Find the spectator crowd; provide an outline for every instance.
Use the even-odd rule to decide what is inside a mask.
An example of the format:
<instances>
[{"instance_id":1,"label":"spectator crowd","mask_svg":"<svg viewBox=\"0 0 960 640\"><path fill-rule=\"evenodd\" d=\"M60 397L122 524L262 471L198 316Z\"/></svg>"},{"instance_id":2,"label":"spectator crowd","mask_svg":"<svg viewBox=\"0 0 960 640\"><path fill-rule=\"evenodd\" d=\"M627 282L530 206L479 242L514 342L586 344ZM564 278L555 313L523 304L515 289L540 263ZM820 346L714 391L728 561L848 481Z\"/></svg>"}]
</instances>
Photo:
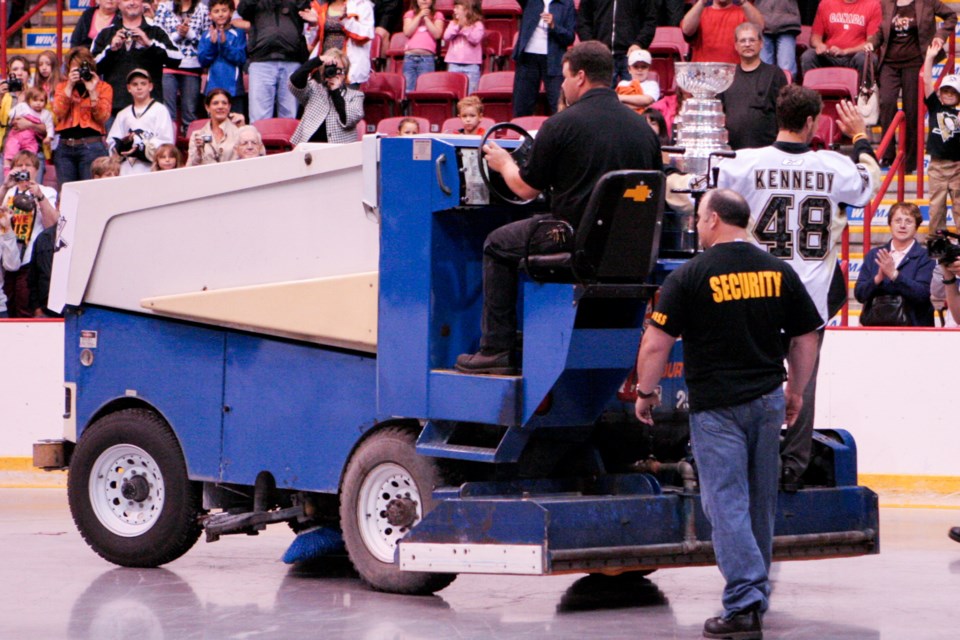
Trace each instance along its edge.
<instances>
[{"instance_id":1,"label":"spectator crowd","mask_svg":"<svg viewBox=\"0 0 960 640\"><path fill-rule=\"evenodd\" d=\"M44 277L31 274L31 264L49 253L46 233L57 226L56 195L64 183L114 175L128 175L257 157L267 152L255 123L275 117L292 121L289 142L354 142L378 121L365 122L365 89L391 55L409 93L423 76L440 68L466 77L466 91L453 101L458 119L444 122L442 131L482 135L491 124L478 91L485 73L509 66L512 71L512 117L548 116L564 107L562 57L577 39L602 41L613 53L614 73L610 83L622 104L643 114L665 145L673 139L673 122L685 98L650 48L662 29L670 29L686 42L693 62L727 62L737 64L733 86L722 95L730 146L735 150L771 145L777 136L776 102L780 90L815 70L841 67L878 79L880 126L887 129L901 105L906 117L906 136L900 141L907 173L917 167L918 112L921 98L929 114L930 233L946 228L946 201L960 195L960 76L949 75L936 87L933 68L944 56L958 16L940 0L663 0L519 0L512 11L513 42L506 42L484 14L490 0L372 0L101 0L81 14L62 60L52 51L41 52L34 64L19 54L6 59L6 80L0 83L0 129L4 150L4 205L0 218L0 267L5 275L0 314L30 316L48 313L29 288ZM891 241L866 255L855 295L865 305L878 296L906 296L909 324L933 325L929 288L960 315L953 284L960 269L937 267L919 251L915 238L922 220L914 204L900 202L890 216ZM410 135L442 129L399 103L388 134ZM48 160L56 168L56 190L43 186ZM890 144L880 160L887 167L895 160L898 144Z\"/></svg>"}]
</instances>

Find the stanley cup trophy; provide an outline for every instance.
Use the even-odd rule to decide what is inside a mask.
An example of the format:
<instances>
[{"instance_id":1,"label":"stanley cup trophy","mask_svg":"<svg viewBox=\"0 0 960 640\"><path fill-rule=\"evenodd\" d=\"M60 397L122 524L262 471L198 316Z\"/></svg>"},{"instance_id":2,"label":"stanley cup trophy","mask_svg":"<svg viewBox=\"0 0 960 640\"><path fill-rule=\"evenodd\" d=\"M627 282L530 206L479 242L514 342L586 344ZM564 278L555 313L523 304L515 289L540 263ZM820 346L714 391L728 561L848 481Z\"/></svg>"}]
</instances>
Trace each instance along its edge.
<instances>
[{"instance_id":1,"label":"stanley cup trophy","mask_svg":"<svg viewBox=\"0 0 960 640\"><path fill-rule=\"evenodd\" d=\"M682 172L702 176L707 174L710 154L717 151L730 151L722 103L715 96L731 87L737 65L728 63L675 63L675 75L677 86L693 96L685 100L674 124L676 146L685 148L683 156L674 156L674 162Z\"/></svg>"}]
</instances>

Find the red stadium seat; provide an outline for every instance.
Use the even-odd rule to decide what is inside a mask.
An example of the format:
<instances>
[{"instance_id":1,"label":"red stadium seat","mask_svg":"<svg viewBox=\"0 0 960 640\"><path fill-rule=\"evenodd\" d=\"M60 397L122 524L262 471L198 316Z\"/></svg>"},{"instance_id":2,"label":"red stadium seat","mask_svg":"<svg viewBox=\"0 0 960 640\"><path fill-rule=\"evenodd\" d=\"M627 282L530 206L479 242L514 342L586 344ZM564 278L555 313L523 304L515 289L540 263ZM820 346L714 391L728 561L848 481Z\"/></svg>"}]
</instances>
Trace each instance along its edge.
<instances>
[{"instance_id":1,"label":"red stadium seat","mask_svg":"<svg viewBox=\"0 0 960 640\"><path fill-rule=\"evenodd\" d=\"M367 125L366 120L362 119L356 124L356 130L358 134L358 138L361 139L367 134Z\"/></svg>"},{"instance_id":2,"label":"red stadium seat","mask_svg":"<svg viewBox=\"0 0 960 640\"><path fill-rule=\"evenodd\" d=\"M499 71L481 75L475 95L483 101L485 115L497 122L507 122L513 117L512 104L514 77L514 71Z\"/></svg>"},{"instance_id":3,"label":"red stadium seat","mask_svg":"<svg viewBox=\"0 0 960 640\"><path fill-rule=\"evenodd\" d=\"M373 131L370 131L373 125L368 126L368 133L374 132L390 136L394 136L398 135L398 131L399 123L405 118L401 116L397 117L386 118L379 121ZM426 118L414 117L412 118L417 121L420 128L420 133L430 133L430 123Z\"/></svg>"},{"instance_id":4,"label":"red stadium seat","mask_svg":"<svg viewBox=\"0 0 960 640\"><path fill-rule=\"evenodd\" d=\"M858 72L853 69L838 67L812 69L803 75L803 86L817 91L823 99L823 108L821 114L821 121L828 118L831 122L836 119L837 111L837 104L842 100L850 100L855 101L858 91ZM830 138L824 142L829 146L839 143L842 137L842 133L838 127L834 127Z\"/></svg>"},{"instance_id":5,"label":"red stadium seat","mask_svg":"<svg viewBox=\"0 0 960 640\"><path fill-rule=\"evenodd\" d=\"M500 33L493 31L485 31L483 41L483 50L485 67L491 72L501 68L503 62L502 57L503 41Z\"/></svg>"},{"instance_id":6,"label":"red stadium seat","mask_svg":"<svg viewBox=\"0 0 960 640\"><path fill-rule=\"evenodd\" d=\"M448 118L454 116L457 102L467 95L468 80L465 74L450 72L430 72L418 76L416 90L406 92L411 115L426 118L431 122L431 132L439 131L439 126Z\"/></svg>"},{"instance_id":7,"label":"red stadium seat","mask_svg":"<svg viewBox=\"0 0 960 640\"><path fill-rule=\"evenodd\" d=\"M441 126L441 132L457 134L462 127L461 121L459 117L446 119ZM496 124L495 121L487 117L481 118L480 127L486 131Z\"/></svg>"},{"instance_id":8,"label":"red stadium seat","mask_svg":"<svg viewBox=\"0 0 960 640\"><path fill-rule=\"evenodd\" d=\"M186 133L183 137L178 137L176 143L178 148L185 154L187 153L189 146L189 141L194 132L198 131L202 128L209 122L209 118L205 118L203 119L195 119L188 127Z\"/></svg>"},{"instance_id":9,"label":"red stadium seat","mask_svg":"<svg viewBox=\"0 0 960 640\"><path fill-rule=\"evenodd\" d=\"M513 118L510 122L523 128L528 131L535 131L539 130L548 117L540 115L535 115L531 116L526 116Z\"/></svg>"},{"instance_id":10,"label":"red stadium seat","mask_svg":"<svg viewBox=\"0 0 960 640\"><path fill-rule=\"evenodd\" d=\"M664 95L676 92L674 64L678 61L685 61L689 57L690 47L679 27L671 27L665 26L657 28L654 38L649 48L652 58L651 68L658 73L660 79L661 91Z\"/></svg>"},{"instance_id":11,"label":"red stadium seat","mask_svg":"<svg viewBox=\"0 0 960 640\"><path fill-rule=\"evenodd\" d=\"M361 88L364 94L364 103L365 117L370 123L375 124L384 118L401 114L402 103L405 98L405 79L402 73L380 72L374 72Z\"/></svg>"},{"instance_id":12,"label":"red stadium seat","mask_svg":"<svg viewBox=\"0 0 960 640\"><path fill-rule=\"evenodd\" d=\"M389 44L383 54L386 59L385 70L389 72L402 72L404 52L404 49L408 38L402 33L395 33L391 35Z\"/></svg>"},{"instance_id":13,"label":"red stadium seat","mask_svg":"<svg viewBox=\"0 0 960 640\"><path fill-rule=\"evenodd\" d=\"M484 26L486 31L500 33L502 43L515 42L519 29L519 18L522 13L520 5L514 0L482 0L482 10Z\"/></svg>"},{"instance_id":14,"label":"red stadium seat","mask_svg":"<svg viewBox=\"0 0 960 640\"><path fill-rule=\"evenodd\" d=\"M816 150L833 148L835 145L835 131L836 127L833 118L825 115L821 115L818 124L817 132L815 133L810 145L812 149Z\"/></svg>"},{"instance_id":15,"label":"red stadium seat","mask_svg":"<svg viewBox=\"0 0 960 640\"><path fill-rule=\"evenodd\" d=\"M443 13L446 18L450 18L452 16L454 3L453 0L436 0L434 4L434 11L439 11Z\"/></svg>"},{"instance_id":16,"label":"red stadium seat","mask_svg":"<svg viewBox=\"0 0 960 640\"><path fill-rule=\"evenodd\" d=\"M371 69L375 71L381 70L385 62L385 61L382 57L383 43L382 36L376 33L374 37L371 41L370 51Z\"/></svg>"},{"instance_id":17,"label":"red stadium seat","mask_svg":"<svg viewBox=\"0 0 960 640\"><path fill-rule=\"evenodd\" d=\"M260 132L264 146L268 154L284 152L292 150L293 146L290 140L300 121L294 118L269 118L254 122L253 126Z\"/></svg>"}]
</instances>

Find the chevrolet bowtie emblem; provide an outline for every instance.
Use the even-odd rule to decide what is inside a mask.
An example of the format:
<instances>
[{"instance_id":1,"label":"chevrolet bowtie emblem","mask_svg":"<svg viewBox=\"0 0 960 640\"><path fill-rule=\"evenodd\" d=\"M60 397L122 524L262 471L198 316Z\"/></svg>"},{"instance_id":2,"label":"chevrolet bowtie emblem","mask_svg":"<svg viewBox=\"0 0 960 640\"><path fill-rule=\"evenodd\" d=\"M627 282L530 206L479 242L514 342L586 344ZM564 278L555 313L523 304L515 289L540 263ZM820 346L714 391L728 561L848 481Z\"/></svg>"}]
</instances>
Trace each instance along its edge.
<instances>
[{"instance_id":1,"label":"chevrolet bowtie emblem","mask_svg":"<svg viewBox=\"0 0 960 640\"><path fill-rule=\"evenodd\" d=\"M652 194L652 192L649 187L641 183L641 184L625 191L622 198L630 198L637 202L644 202L650 198Z\"/></svg>"}]
</instances>

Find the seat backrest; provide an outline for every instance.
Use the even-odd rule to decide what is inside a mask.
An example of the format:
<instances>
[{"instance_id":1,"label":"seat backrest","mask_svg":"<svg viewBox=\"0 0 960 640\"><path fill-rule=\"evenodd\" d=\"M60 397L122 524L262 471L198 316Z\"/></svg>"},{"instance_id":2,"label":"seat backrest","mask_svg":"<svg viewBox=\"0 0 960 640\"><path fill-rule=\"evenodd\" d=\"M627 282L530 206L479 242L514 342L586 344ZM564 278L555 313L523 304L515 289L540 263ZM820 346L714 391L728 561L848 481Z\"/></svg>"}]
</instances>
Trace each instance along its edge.
<instances>
[{"instance_id":1,"label":"seat backrest","mask_svg":"<svg viewBox=\"0 0 960 640\"><path fill-rule=\"evenodd\" d=\"M399 122L406 117L391 117L380 120L377 124L375 131L378 133L394 136L398 135ZM430 133L430 122L425 118L417 117L413 117L418 123L422 134Z\"/></svg>"},{"instance_id":2,"label":"seat backrest","mask_svg":"<svg viewBox=\"0 0 960 640\"><path fill-rule=\"evenodd\" d=\"M648 48L652 56L666 56L677 57L684 61L689 57L690 46L679 27L667 26L661 26L656 28L655 34L653 40Z\"/></svg>"},{"instance_id":3,"label":"seat backrest","mask_svg":"<svg viewBox=\"0 0 960 640\"><path fill-rule=\"evenodd\" d=\"M259 120L254 122L253 126L259 131L265 142L268 138L277 139L290 138L294 132L298 125L299 121L294 118L269 118Z\"/></svg>"},{"instance_id":4,"label":"seat backrest","mask_svg":"<svg viewBox=\"0 0 960 640\"><path fill-rule=\"evenodd\" d=\"M407 38L403 33L399 32L391 35L388 47L384 55L389 57L398 56L403 56Z\"/></svg>"},{"instance_id":5,"label":"seat backrest","mask_svg":"<svg viewBox=\"0 0 960 640\"><path fill-rule=\"evenodd\" d=\"M501 97L507 97L512 98L514 82L514 71L497 71L481 75L477 86L476 95L483 97L492 97L496 94Z\"/></svg>"},{"instance_id":6,"label":"seat backrest","mask_svg":"<svg viewBox=\"0 0 960 640\"><path fill-rule=\"evenodd\" d=\"M495 31L487 32L485 31L482 44L485 56L500 56L502 53L502 34Z\"/></svg>"},{"instance_id":7,"label":"seat backrest","mask_svg":"<svg viewBox=\"0 0 960 640\"><path fill-rule=\"evenodd\" d=\"M187 140L191 139L194 132L198 131L209 123L210 119L208 117L203 119L197 119L191 122L187 129L186 136L185 136Z\"/></svg>"},{"instance_id":8,"label":"seat backrest","mask_svg":"<svg viewBox=\"0 0 960 640\"><path fill-rule=\"evenodd\" d=\"M381 57L381 52L383 48L383 40L381 34L375 34L374 38L371 41L370 53L369 54L371 60L374 61Z\"/></svg>"},{"instance_id":9,"label":"seat backrest","mask_svg":"<svg viewBox=\"0 0 960 640\"><path fill-rule=\"evenodd\" d=\"M462 127L460 118L454 117L445 120L442 124L440 131L444 133L450 133L457 134ZM485 117L482 118L479 126L486 131L496 124L495 120Z\"/></svg>"},{"instance_id":10,"label":"seat backrest","mask_svg":"<svg viewBox=\"0 0 960 640\"><path fill-rule=\"evenodd\" d=\"M661 171L622 170L608 173L601 177L594 188L576 234L573 258L573 271L578 280L586 282L644 283L657 260L665 199L665 178Z\"/></svg>"},{"instance_id":11,"label":"seat backrest","mask_svg":"<svg viewBox=\"0 0 960 640\"><path fill-rule=\"evenodd\" d=\"M518 16L522 14L522 9L516 0L482 0L481 5L483 16L500 15L507 15Z\"/></svg>"},{"instance_id":12,"label":"seat backrest","mask_svg":"<svg viewBox=\"0 0 960 640\"><path fill-rule=\"evenodd\" d=\"M402 73L382 72L373 72L366 83L360 88L364 93L365 98L383 98L398 102L402 101L405 96L405 78Z\"/></svg>"},{"instance_id":13,"label":"seat backrest","mask_svg":"<svg viewBox=\"0 0 960 640\"><path fill-rule=\"evenodd\" d=\"M418 77L416 87L416 92L449 92L455 94L458 100L466 96L468 85L468 80L466 75L461 73L440 71L424 73Z\"/></svg>"},{"instance_id":14,"label":"seat backrest","mask_svg":"<svg viewBox=\"0 0 960 640\"><path fill-rule=\"evenodd\" d=\"M515 124L528 131L536 131L540 129L543 123L547 120L547 116L539 116L536 115L532 116L523 116L511 119L511 123Z\"/></svg>"},{"instance_id":15,"label":"seat backrest","mask_svg":"<svg viewBox=\"0 0 960 640\"><path fill-rule=\"evenodd\" d=\"M803 74L803 86L814 90L826 98L837 98L855 100L858 93L858 72L853 69L842 67L813 68Z\"/></svg>"}]
</instances>

